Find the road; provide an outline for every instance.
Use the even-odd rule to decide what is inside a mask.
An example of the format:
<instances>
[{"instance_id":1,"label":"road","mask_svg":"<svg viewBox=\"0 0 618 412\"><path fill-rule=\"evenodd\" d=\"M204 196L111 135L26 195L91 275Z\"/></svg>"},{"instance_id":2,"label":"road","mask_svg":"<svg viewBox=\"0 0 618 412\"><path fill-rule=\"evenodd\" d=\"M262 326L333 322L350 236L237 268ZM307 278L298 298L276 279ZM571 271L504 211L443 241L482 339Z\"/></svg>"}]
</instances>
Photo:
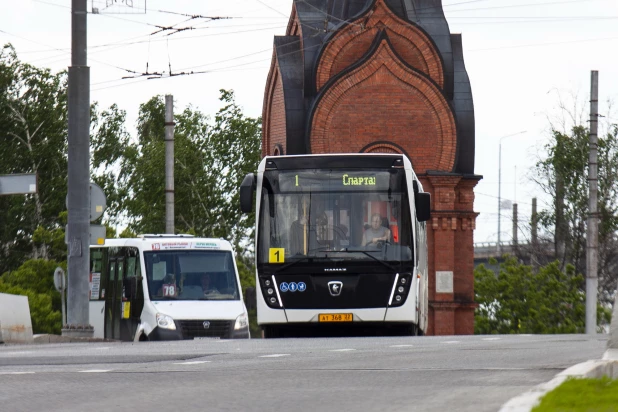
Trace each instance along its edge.
<instances>
[{"instance_id":1,"label":"road","mask_svg":"<svg viewBox=\"0 0 618 412\"><path fill-rule=\"evenodd\" d=\"M590 359L600 359L606 347L607 335L592 337L584 335L517 335L513 336L476 336L254 340L243 341L205 340L174 342L111 343L84 343L0 346L0 403L2 411L108 411L112 410L167 411L419 411L497 411L504 402L540 383L547 381L565 368Z\"/></svg>"}]
</instances>

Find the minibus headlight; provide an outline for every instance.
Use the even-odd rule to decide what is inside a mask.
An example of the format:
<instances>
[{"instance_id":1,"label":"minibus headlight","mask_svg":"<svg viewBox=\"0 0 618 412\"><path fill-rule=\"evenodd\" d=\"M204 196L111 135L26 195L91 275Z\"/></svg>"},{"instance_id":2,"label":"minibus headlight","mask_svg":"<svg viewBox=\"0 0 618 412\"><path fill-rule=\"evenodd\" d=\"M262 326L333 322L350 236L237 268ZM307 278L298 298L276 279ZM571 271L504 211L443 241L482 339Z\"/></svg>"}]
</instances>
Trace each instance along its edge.
<instances>
[{"instance_id":1,"label":"minibus headlight","mask_svg":"<svg viewBox=\"0 0 618 412\"><path fill-rule=\"evenodd\" d=\"M169 316L164 314L158 313L157 312L156 317L157 325L163 329L176 330L176 326L174 320Z\"/></svg>"},{"instance_id":2,"label":"minibus headlight","mask_svg":"<svg viewBox=\"0 0 618 412\"><path fill-rule=\"evenodd\" d=\"M248 323L248 318L246 313L241 314L243 315L238 316L235 323L234 330L238 330L242 329L247 328L249 321Z\"/></svg>"}]
</instances>

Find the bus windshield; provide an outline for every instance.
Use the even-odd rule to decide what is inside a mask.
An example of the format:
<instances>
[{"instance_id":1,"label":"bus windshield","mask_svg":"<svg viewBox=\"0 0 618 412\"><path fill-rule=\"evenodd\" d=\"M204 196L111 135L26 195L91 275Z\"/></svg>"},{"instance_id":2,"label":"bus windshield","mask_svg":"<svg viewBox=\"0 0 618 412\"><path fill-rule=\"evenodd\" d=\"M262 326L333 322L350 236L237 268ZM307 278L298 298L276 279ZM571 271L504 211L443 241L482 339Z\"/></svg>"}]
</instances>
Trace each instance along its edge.
<instances>
[{"instance_id":1,"label":"bus windshield","mask_svg":"<svg viewBox=\"0 0 618 412\"><path fill-rule=\"evenodd\" d=\"M238 285L237 285L232 253L228 251L178 250L169 250L167 251L154 251L144 252L145 264L149 294L151 301L170 300L239 300Z\"/></svg>"},{"instance_id":2,"label":"bus windshield","mask_svg":"<svg viewBox=\"0 0 618 412\"><path fill-rule=\"evenodd\" d=\"M412 260L412 239L410 210L404 169L368 169L357 170L327 169L278 170L264 171L259 221L258 264L284 263L301 260L306 261L390 261L403 262Z\"/></svg>"}]
</instances>

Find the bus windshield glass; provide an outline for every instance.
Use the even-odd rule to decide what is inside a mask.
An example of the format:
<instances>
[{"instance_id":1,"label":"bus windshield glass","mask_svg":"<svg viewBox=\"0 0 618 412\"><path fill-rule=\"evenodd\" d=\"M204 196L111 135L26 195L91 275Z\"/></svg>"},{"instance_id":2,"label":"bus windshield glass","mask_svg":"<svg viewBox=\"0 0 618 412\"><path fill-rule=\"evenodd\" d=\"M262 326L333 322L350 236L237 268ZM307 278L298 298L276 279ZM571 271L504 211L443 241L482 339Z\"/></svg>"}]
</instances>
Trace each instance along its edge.
<instances>
[{"instance_id":1,"label":"bus windshield glass","mask_svg":"<svg viewBox=\"0 0 618 412\"><path fill-rule=\"evenodd\" d=\"M307 261L390 261L403 262L412 260L412 238L410 208L404 169L368 169L359 170L326 169L278 170L264 171L259 221L258 264L278 264L302 260Z\"/></svg>"},{"instance_id":2,"label":"bus windshield glass","mask_svg":"<svg viewBox=\"0 0 618 412\"><path fill-rule=\"evenodd\" d=\"M145 264L149 294L151 301L170 300L239 300L238 288L232 253L228 251L177 250L144 251Z\"/></svg>"}]
</instances>

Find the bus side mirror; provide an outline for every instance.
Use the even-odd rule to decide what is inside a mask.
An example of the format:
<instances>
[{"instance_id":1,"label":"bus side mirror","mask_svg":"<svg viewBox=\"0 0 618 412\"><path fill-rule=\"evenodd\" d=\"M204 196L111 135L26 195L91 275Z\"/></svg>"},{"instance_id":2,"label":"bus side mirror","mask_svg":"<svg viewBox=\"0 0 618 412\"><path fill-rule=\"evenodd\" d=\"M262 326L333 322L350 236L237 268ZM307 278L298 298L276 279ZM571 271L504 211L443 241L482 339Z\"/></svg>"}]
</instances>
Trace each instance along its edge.
<instances>
[{"instance_id":1,"label":"bus side mirror","mask_svg":"<svg viewBox=\"0 0 618 412\"><path fill-rule=\"evenodd\" d=\"M256 184L255 173L248 173L241 184L240 191L240 201L241 211L244 213L250 213L252 210L254 193L255 193Z\"/></svg>"},{"instance_id":2,"label":"bus side mirror","mask_svg":"<svg viewBox=\"0 0 618 412\"><path fill-rule=\"evenodd\" d=\"M422 192L415 194L415 204L417 220L420 222L423 222L429 220L431 216L431 204L430 206L431 195L428 193Z\"/></svg>"}]
</instances>

